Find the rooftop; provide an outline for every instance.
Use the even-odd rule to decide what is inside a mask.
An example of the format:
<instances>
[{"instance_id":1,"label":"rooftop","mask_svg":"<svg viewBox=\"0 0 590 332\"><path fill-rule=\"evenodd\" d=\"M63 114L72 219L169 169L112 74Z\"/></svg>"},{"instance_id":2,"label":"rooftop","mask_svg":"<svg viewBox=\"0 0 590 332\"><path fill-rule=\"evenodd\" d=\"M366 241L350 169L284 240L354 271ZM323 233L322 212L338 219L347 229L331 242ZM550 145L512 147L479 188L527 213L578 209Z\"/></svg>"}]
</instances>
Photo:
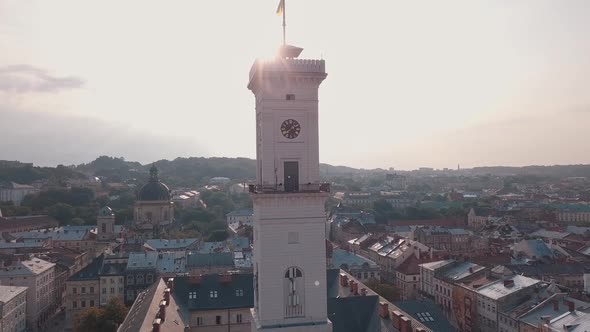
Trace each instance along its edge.
<instances>
[{"instance_id":1,"label":"rooftop","mask_svg":"<svg viewBox=\"0 0 590 332\"><path fill-rule=\"evenodd\" d=\"M379 266L374 262L361 256L355 254L343 249L338 248L333 250L332 257L331 266L328 268L339 268L348 269L354 267L361 268L365 263L368 268L369 267L377 268ZM343 264L347 266L347 268L343 268Z\"/></svg>"},{"instance_id":2,"label":"rooftop","mask_svg":"<svg viewBox=\"0 0 590 332\"><path fill-rule=\"evenodd\" d=\"M166 239L150 239L146 240L145 245L155 250L176 249L181 249L186 248L198 242L200 240L196 238L189 238L185 239L174 239L170 240Z\"/></svg>"},{"instance_id":3,"label":"rooftop","mask_svg":"<svg viewBox=\"0 0 590 332\"><path fill-rule=\"evenodd\" d=\"M20 294L24 292L28 289L28 287L14 286L0 286L0 302L1 304L5 304L10 301L15 297Z\"/></svg>"},{"instance_id":4,"label":"rooftop","mask_svg":"<svg viewBox=\"0 0 590 332\"><path fill-rule=\"evenodd\" d=\"M91 280L98 279L104 256L102 255L93 260L92 262L81 270L76 273L67 280L69 281L78 281Z\"/></svg>"},{"instance_id":5,"label":"rooftop","mask_svg":"<svg viewBox=\"0 0 590 332\"><path fill-rule=\"evenodd\" d=\"M126 269L129 270L152 269L156 269L156 264L158 257L158 252L145 252L143 253L130 253L129 256Z\"/></svg>"},{"instance_id":6,"label":"rooftop","mask_svg":"<svg viewBox=\"0 0 590 332\"><path fill-rule=\"evenodd\" d=\"M494 300L498 300L515 292L529 287L540 283L540 280L535 279L518 275L512 277L505 280L499 280L483 286L477 289L477 293L481 295L489 298Z\"/></svg>"},{"instance_id":7,"label":"rooftop","mask_svg":"<svg viewBox=\"0 0 590 332\"><path fill-rule=\"evenodd\" d=\"M135 301L129 311L125 319L118 329L117 332L151 332L153 328L153 322L158 318L160 304L164 297L165 290L168 288L164 280L160 278L159 281L154 283L144 291L138 294ZM166 307L166 319L160 323L160 331L173 332L184 332L184 328L188 323L183 320L182 309L177 305L177 296L170 296L170 302Z\"/></svg>"},{"instance_id":8,"label":"rooftop","mask_svg":"<svg viewBox=\"0 0 590 332\"><path fill-rule=\"evenodd\" d=\"M39 258L34 257L28 260L26 260L13 262L11 265L0 268L0 276L8 276L12 275L16 276L31 275L37 275L44 272L49 269L53 268L55 265L54 263L48 262Z\"/></svg>"},{"instance_id":9,"label":"rooftop","mask_svg":"<svg viewBox=\"0 0 590 332\"><path fill-rule=\"evenodd\" d=\"M456 281L463 279L472 275L485 269L485 267L469 262L458 262L450 267L445 269L441 272L441 276L448 279Z\"/></svg>"},{"instance_id":10,"label":"rooftop","mask_svg":"<svg viewBox=\"0 0 590 332\"><path fill-rule=\"evenodd\" d=\"M587 332L590 328L590 313L576 310L572 312L567 312L560 316L551 320L549 324L552 331L582 332Z\"/></svg>"},{"instance_id":11,"label":"rooftop","mask_svg":"<svg viewBox=\"0 0 590 332\"><path fill-rule=\"evenodd\" d=\"M438 332L453 332L457 331L453 328L440 307L430 300L411 300L409 301L404 301L396 302L395 305L432 330Z\"/></svg>"},{"instance_id":12,"label":"rooftop","mask_svg":"<svg viewBox=\"0 0 590 332\"><path fill-rule=\"evenodd\" d=\"M436 271L438 269L454 262L454 260L450 259L448 260L444 260L426 263L420 264L421 267L432 271Z\"/></svg>"}]
</instances>

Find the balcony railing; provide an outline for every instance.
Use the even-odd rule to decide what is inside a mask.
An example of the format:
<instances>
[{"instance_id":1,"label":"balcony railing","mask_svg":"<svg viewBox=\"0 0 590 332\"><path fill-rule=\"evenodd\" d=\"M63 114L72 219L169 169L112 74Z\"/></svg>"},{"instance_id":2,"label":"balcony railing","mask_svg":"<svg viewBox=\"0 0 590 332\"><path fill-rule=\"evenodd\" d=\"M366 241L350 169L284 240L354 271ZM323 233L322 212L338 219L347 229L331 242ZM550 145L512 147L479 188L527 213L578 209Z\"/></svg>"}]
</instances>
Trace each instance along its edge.
<instances>
[{"instance_id":1,"label":"balcony railing","mask_svg":"<svg viewBox=\"0 0 590 332\"><path fill-rule=\"evenodd\" d=\"M283 184L271 185L249 185L249 192L252 193L318 193L322 192L329 193L330 191L330 183L309 183L305 184L299 184L298 188L286 189Z\"/></svg>"}]
</instances>

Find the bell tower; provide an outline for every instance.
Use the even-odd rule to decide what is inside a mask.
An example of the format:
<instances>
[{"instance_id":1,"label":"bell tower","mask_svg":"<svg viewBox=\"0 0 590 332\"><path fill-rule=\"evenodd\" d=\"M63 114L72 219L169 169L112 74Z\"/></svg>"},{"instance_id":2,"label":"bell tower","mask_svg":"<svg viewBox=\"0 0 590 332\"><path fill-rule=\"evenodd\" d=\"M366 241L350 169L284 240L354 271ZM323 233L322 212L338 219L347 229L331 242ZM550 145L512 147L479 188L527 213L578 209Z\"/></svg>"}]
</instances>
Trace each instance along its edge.
<instances>
[{"instance_id":1,"label":"bell tower","mask_svg":"<svg viewBox=\"0 0 590 332\"><path fill-rule=\"evenodd\" d=\"M97 218L97 231L99 240L104 241L109 240L113 240L115 237L114 229L115 219L115 215L110 207L106 206L100 209Z\"/></svg>"},{"instance_id":2,"label":"bell tower","mask_svg":"<svg viewBox=\"0 0 590 332\"><path fill-rule=\"evenodd\" d=\"M252 310L252 331L332 331L332 326L327 314L325 234L325 215L324 204L329 194L329 185L320 183L319 171L318 98L319 86L326 77L324 60L298 59L302 49L283 44L274 60L256 60L251 69L248 87L255 95L257 174L257 183L249 188L253 200L254 214L253 230L254 234L254 272L255 306Z\"/></svg>"}]
</instances>

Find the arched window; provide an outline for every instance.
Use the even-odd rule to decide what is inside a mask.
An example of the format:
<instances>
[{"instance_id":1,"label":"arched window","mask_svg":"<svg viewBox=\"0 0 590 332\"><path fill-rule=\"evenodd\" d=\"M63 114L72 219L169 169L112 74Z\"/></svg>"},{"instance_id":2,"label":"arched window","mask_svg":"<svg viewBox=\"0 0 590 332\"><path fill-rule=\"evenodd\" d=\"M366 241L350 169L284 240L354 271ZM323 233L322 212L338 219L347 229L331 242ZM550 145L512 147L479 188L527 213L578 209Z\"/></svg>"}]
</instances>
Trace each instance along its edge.
<instances>
[{"instance_id":1,"label":"arched window","mask_svg":"<svg viewBox=\"0 0 590 332\"><path fill-rule=\"evenodd\" d=\"M285 318L304 316L304 295L305 293L303 275L301 270L296 267L289 267L285 273L284 278L284 287L285 309Z\"/></svg>"}]
</instances>

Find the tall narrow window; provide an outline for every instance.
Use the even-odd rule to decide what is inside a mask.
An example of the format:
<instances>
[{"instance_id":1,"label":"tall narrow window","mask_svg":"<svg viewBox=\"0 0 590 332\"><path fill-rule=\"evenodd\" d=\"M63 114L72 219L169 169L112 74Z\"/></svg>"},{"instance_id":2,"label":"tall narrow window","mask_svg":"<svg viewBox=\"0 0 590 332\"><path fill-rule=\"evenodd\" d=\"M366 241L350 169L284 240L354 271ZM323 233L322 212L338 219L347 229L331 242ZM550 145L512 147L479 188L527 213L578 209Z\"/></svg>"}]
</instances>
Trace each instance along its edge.
<instances>
[{"instance_id":1,"label":"tall narrow window","mask_svg":"<svg viewBox=\"0 0 590 332\"><path fill-rule=\"evenodd\" d=\"M302 271L296 267L291 267L285 272L284 281L285 309L285 318L296 317L300 317L304 315L304 284Z\"/></svg>"}]
</instances>

